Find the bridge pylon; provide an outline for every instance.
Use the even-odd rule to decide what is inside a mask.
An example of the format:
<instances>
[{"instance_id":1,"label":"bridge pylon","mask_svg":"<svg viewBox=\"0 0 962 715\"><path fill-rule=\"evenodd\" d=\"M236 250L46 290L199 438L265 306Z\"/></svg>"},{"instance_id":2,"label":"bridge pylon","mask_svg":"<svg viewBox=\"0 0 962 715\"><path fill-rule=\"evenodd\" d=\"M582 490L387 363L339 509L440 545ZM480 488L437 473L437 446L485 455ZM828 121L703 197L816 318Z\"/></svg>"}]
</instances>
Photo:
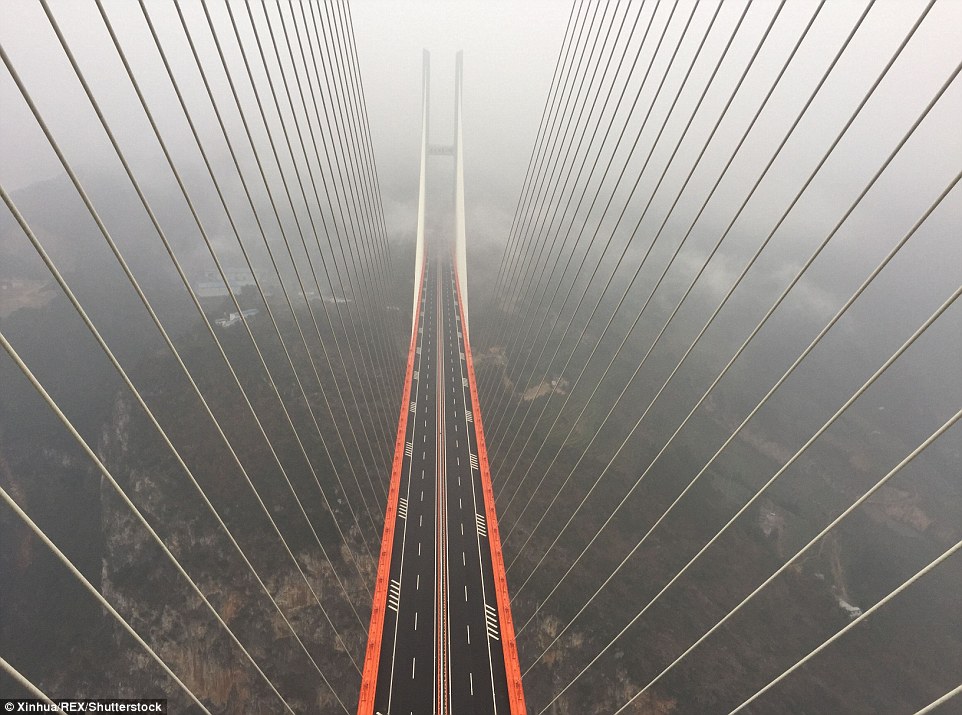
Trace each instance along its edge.
<instances>
[{"instance_id":1,"label":"bridge pylon","mask_svg":"<svg viewBox=\"0 0 962 715\"><path fill-rule=\"evenodd\" d=\"M462 292L462 296L466 317L463 329L467 339L468 327L466 236L464 198L462 109L463 101L463 50L456 53L455 70L455 120L453 140L451 145L434 144L430 143L430 52L424 49L422 72L422 120L418 209L415 263L415 286L420 286L424 268L425 248L425 213L427 160L429 156L447 156L455 158L455 170L454 200L455 208L454 226L455 240L455 267ZM417 310L417 295L415 295L412 313ZM412 331L414 323L412 318Z\"/></svg>"},{"instance_id":2,"label":"bridge pylon","mask_svg":"<svg viewBox=\"0 0 962 715\"><path fill-rule=\"evenodd\" d=\"M461 299L464 315L463 330L466 343L469 339L468 311L468 289L466 255L466 235L464 198L462 113L463 99L463 52L459 51L456 55L455 88L455 134L454 138L455 158L455 265L461 290Z\"/></svg>"},{"instance_id":3,"label":"bridge pylon","mask_svg":"<svg viewBox=\"0 0 962 715\"><path fill-rule=\"evenodd\" d=\"M457 54L455 80L455 129L451 146L430 143L430 55L424 51L419 201L412 331L387 500L357 714L484 712L525 715L526 709L516 639L467 324L462 112L462 54ZM454 246L447 231L445 240L425 242L426 165L429 155L454 157Z\"/></svg>"},{"instance_id":4,"label":"bridge pylon","mask_svg":"<svg viewBox=\"0 0 962 715\"><path fill-rule=\"evenodd\" d=\"M418 289L422 282L425 256L425 218L427 158L429 151L429 123L430 75L430 53L426 48L423 52L422 81L422 121L419 183L414 284L415 288L412 309L412 336L415 329L418 307Z\"/></svg>"}]
</instances>

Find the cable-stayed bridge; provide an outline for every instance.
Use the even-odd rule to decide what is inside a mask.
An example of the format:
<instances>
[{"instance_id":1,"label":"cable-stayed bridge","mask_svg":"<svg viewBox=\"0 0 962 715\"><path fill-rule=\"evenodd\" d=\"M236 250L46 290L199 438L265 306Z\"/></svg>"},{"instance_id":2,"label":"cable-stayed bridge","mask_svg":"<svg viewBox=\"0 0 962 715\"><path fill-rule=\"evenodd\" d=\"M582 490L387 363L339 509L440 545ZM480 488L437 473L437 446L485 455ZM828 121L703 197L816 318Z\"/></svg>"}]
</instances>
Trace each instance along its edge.
<instances>
[{"instance_id":1,"label":"cable-stayed bridge","mask_svg":"<svg viewBox=\"0 0 962 715\"><path fill-rule=\"evenodd\" d=\"M358 713L423 712L526 712L492 487L470 347L467 305L461 286L467 285L463 169L462 90L462 54L456 57L454 139L451 148L429 144L430 57L425 51L423 68L421 152L412 331L388 501ZM425 227L427 158L431 155L452 156L455 164L455 226L450 235L427 241Z\"/></svg>"},{"instance_id":2,"label":"cable-stayed bridge","mask_svg":"<svg viewBox=\"0 0 962 715\"><path fill-rule=\"evenodd\" d=\"M0 268L2 581L0 697L166 697L177 712L838 712L947 713L959 708L961 451L960 142L962 14L951 0L753 3L650 0L572 3L505 246L493 257L473 227L471 167L486 150L473 142L460 53L455 62L453 137L433 132L428 55L423 65L413 246L391 241L368 114L350 5L343 0L125 3L29 0L11 5L2 38L4 147Z\"/></svg>"}]
</instances>

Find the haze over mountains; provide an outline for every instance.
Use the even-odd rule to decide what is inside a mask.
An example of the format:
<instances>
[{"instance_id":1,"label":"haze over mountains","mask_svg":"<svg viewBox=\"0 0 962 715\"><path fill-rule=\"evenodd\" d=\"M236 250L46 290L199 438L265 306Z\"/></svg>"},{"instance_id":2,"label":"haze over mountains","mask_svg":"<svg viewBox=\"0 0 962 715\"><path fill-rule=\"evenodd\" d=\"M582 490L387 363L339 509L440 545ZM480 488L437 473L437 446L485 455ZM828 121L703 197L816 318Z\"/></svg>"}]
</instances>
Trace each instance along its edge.
<instances>
[{"instance_id":1,"label":"haze over mountains","mask_svg":"<svg viewBox=\"0 0 962 715\"><path fill-rule=\"evenodd\" d=\"M672 3L403 5L352 3L352 23L379 190L369 221L366 184L345 183L343 202L323 153L269 165L267 191L235 108L226 122L254 191L249 205L193 64L173 3L150 8L228 198L233 227L190 136L136 4L107 3L219 261L243 279L237 302L213 289L198 312L105 137L38 3L17 0L0 29L3 44L218 421L213 423L41 133L7 69L0 81L0 181L229 529L222 528L6 207L0 213L0 331L249 651L240 650L5 351L0 358L0 485L213 712L277 713L276 686L296 713L355 709L410 332L417 197L420 48L434 50L434 143L449 136L448 54L465 49L465 158L471 335L529 712L610 714L644 690L624 713L726 713L847 625L961 539L962 433L956 423L650 688L649 682L958 411L962 402L962 309L956 300L810 447L805 444L959 286L962 275L962 194L954 188L779 389L765 395L960 171L962 85L953 80L864 198L859 194L960 62L960 6L939 0L822 167L815 167L927 3L878 2L782 151L777 148L864 7L807 1L720 5L679 2L659 53L644 45L652 79L614 64L639 49L645 22L666 23ZM50 696L169 697L174 712L202 712L5 504L0 519L0 655ZM765 695L752 712L912 713L956 685L962 657L962 557L956 554ZM51 2L192 287L218 280L216 267L127 81L94 3ZM545 152L543 184L532 174L569 13L588 22L584 83L569 82L571 154ZM452 226L451 167L435 162L428 173L430 239L444 239ZM805 262L857 200L856 208L706 399L688 415ZM810 16L821 13L730 169L722 169ZM184 2L185 17L210 67L220 67L201 4ZM264 161L286 123L311 113L284 112L253 132ZM774 13L781 12L718 131L711 129ZM749 501L751 505L675 584L661 589ZM255 21L240 23L248 47L268 23L255 2ZM741 215L735 213L776 149L781 152ZM226 5L210 2L214 26L231 38ZM600 107L623 88L642 109ZM218 69L214 96L230 107L229 84ZM0 696L24 694L9 674L0 674ZM290 180L294 199L273 204L282 176ZM265 296L251 284L236 227ZM813 171L815 178L781 224L782 214ZM717 75L711 74L736 26L739 32ZM298 193L293 167L315 177ZM244 84L243 105L255 117L254 93ZM231 43L226 58L238 69L241 52ZM337 142L317 120L318 140ZM739 276L772 231L753 268Z\"/></svg>"}]
</instances>

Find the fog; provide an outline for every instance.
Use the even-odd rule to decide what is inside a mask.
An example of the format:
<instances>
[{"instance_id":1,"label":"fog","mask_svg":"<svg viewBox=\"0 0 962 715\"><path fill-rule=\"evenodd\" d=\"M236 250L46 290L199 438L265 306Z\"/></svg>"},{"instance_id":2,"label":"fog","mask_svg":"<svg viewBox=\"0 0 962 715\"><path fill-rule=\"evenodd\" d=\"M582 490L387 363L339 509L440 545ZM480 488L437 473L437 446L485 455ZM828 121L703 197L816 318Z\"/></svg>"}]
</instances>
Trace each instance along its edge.
<instances>
[{"instance_id":1,"label":"fog","mask_svg":"<svg viewBox=\"0 0 962 715\"><path fill-rule=\"evenodd\" d=\"M956 300L850 407L836 414L962 283L962 79L962 4L953 0L729 1L351 2L348 19L363 89L363 112L355 117L348 95L352 67L326 48L349 5L340 2L102 1L123 53L119 55L94 0L49 0L49 7L142 195L137 194L39 0L8 0L0 27L2 50L129 268L127 275L63 168L10 71L0 69L0 184L173 441L163 442L6 205L0 216L0 330L72 423L216 599L259 653L273 653L299 705L356 700L358 683L346 653L362 654L408 346L420 160L422 51L431 52L430 145L452 143L455 53L464 52L463 136L471 338L530 712L540 712L571 681L561 712L613 712L840 512L956 413L962 403L962 308ZM960 427L957 423L732 622L634 707L633 712L727 711L835 632L958 540L962 500ZM14 362L0 356L0 486L45 528L91 582L156 639L226 713L240 701L268 712L277 703L185 588L160 608L158 583L181 582ZM7 507L0 505L1 580L0 653L56 694L105 692L126 667L131 687L166 694L176 689L80 588ZM764 701L778 711L900 712L930 702L956 677L962 650L956 594L962 574L958 554L871 629L861 629ZM168 453L176 445L285 605L310 603L266 524L279 514L279 535L329 594L330 618L299 610L296 620L337 684L327 690L300 661L289 669L287 638L264 627L274 614ZM428 239L443 247L452 235L453 160L428 158ZM747 500L760 498L674 590L659 590ZM221 269L244 285L218 293ZM823 337L820 332L857 291L860 295ZM736 361L728 362L760 321L767 321ZM636 626L631 619L652 596L658 604ZM876 277L873 272L906 235L908 239ZM127 62L142 94L147 116L123 63ZM80 654L64 665L51 652Z\"/></svg>"},{"instance_id":2,"label":"fog","mask_svg":"<svg viewBox=\"0 0 962 715\"><path fill-rule=\"evenodd\" d=\"M546 2L445 3L440 1L409 3L363 2L351 5L372 132L390 227L394 235L412 234L416 219L416 190L420 130L421 48L431 51L431 142L449 144L453 129L454 54L462 49L465 57L464 82L465 179L468 196L468 217L473 245L504 245L538 128L570 11L566 3Z\"/></svg>"}]
</instances>

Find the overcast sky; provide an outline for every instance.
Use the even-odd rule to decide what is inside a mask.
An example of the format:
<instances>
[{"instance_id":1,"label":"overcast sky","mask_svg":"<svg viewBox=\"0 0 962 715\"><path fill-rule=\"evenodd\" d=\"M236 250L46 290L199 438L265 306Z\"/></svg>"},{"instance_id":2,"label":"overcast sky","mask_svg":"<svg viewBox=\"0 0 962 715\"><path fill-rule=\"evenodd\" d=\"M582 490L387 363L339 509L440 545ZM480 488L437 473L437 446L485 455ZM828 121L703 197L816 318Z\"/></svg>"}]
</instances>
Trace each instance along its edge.
<instances>
[{"instance_id":1,"label":"overcast sky","mask_svg":"<svg viewBox=\"0 0 962 715\"><path fill-rule=\"evenodd\" d=\"M571 8L568 2L512 3L389 2L358 0L350 5L390 238L409 242L416 223L422 48L432 52L432 142L447 143L451 128L454 54L464 50L464 142L468 237L474 247L495 243L498 256L509 231ZM819 239L857 194L958 62L962 36L962 2L940 0L781 230L781 234ZM762 237L812 169L925 5L921 0L886 0L876 3L735 230L753 238ZM646 109L692 4L680 2L636 112L601 117L615 129L602 151L602 166L623 126L627 131L618 151L621 163L645 120L644 133L618 187L612 177L600 195L624 197L640 172L646 176L628 214L641 211L745 5L729 0L706 36L715 4L699 5L649 122ZM10 0L0 27L0 40L74 166L99 169L127 183L37 1ZM852 259L883 249L876 233L908 228L960 165L962 134L952 130L962 112L962 82L954 83L855 216L836 264L849 273ZM865 4L847 0L827 3L725 181L693 242L695 253L681 256L680 266L695 266L767 161ZM123 71L93 1L52 0L50 5L137 174L157 181L159 197L177 191ZM774 78L791 45L818 4L812 0L789 0L699 168L676 214L692 216ZM106 7L179 164L200 173L201 166L137 3L105 0ZM648 217L652 233L693 161L778 3L751 4L731 51L720 68ZM8 74L0 72L2 157L0 180L10 190L63 173ZM207 132L215 161L227 159L171 1L147 3L202 132ZM604 3L604 25L625 23L625 35L592 57L634 55L647 19L655 13L653 41L673 3ZM182 3L221 102L230 104L199 2ZM962 211L957 190L932 222L950 259L959 257L959 242L948 238ZM663 138L655 134L701 36L708 37ZM226 39L231 72L240 72L223 2L209 2L215 25ZM744 253L744 242L732 241L731 255L720 255L714 276L724 286ZM611 74L591 92L618 90L625 82L625 68L613 86ZM644 75L645 57L628 82L629 102ZM950 283L956 276L951 259L934 267ZM652 165L642 169L649 145L656 147ZM240 133L239 121L228 112L228 129ZM210 197L210 187L199 183L195 196ZM628 29L636 16L642 20L627 43ZM262 27L261 3L251 3Z\"/></svg>"},{"instance_id":2,"label":"overcast sky","mask_svg":"<svg viewBox=\"0 0 962 715\"><path fill-rule=\"evenodd\" d=\"M560 49L571 7L568 2L447 2L439 0L402 3L362 0L351 5L373 136L389 223L402 232L414 231L416 200L409 189L417 184L419 147L422 48L431 52L432 94L432 143L448 143L453 126L454 56L459 49L464 51L464 129L466 185L470 188L466 204L484 202L492 233L508 232Z\"/></svg>"},{"instance_id":3,"label":"overcast sky","mask_svg":"<svg viewBox=\"0 0 962 715\"><path fill-rule=\"evenodd\" d=\"M468 207L475 239L503 241L508 231L571 9L567 2L485 3L414 2L410 3L362 2L351 3L355 32L389 232L393 241L405 241L414 233L419 149L422 48L432 52L432 141L445 144L453 127L453 77L455 52L464 50L466 182L469 188ZM117 172L111 151L37 1L13 0L5 8L5 21L0 24L0 40L75 166L107 166L110 173ZM124 74L93 2L54 2L50 5L136 170L163 173L163 159L153 141L137 141L150 134L130 87L116 80ZM198 166L195 155L137 3L104 2L172 147L187 147L182 161ZM6 72L0 78L4 110L0 115L3 161L1 180L10 191L63 172ZM164 41L171 49L175 72L196 76L171 2L147 4ZM185 2L184 7L203 53L206 44L210 63L217 65L198 3ZM205 102L195 83L186 82L187 100L202 108ZM217 135L210 112L199 111L194 119ZM215 19L227 23L221 3L209 3Z\"/></svg>"},{"instance_id":4,"label":"overcast sky","mask_svg":"<svg viewBox=\"0 0 962 715\"><path fill-rule=\"evenodd\" d=\"M514 366L561 334L586 354L602 329L614 346L630 324L639 326L622 358L630 368L654 355L634 387L657 385L707 321L715 321L694 356L715 374L809 259L824 248L736 366L745 384L764 392L907 233L962 169L962 39L962 0L937 0L902 53L898 48L930 0L583 0L593 19L583 45L594 43L576 86L570 147L592 136L544 173L563 187L543 209L520 245L540 247L499 292L489 283L509 235L571 9L570 0L480 2L352 0L351 12L389 241L411 248L417 222L422 49L432 52L431 143L446 144L452 139L454 53L464 50L464 153L469 272L488 300L471 299L472 313L501 323L486 347L500 347ZM258 64L260 45L279 36L271 19L332 5L313 0L183 0L183 27L171 0L131 0L102 0L186 189L181 195L93 0L48 0L70 48L185 271L184 284L204 279L216 256L229 268L243 267L240 246L258 278L293 289L313 251L343 257L317 291L347 297L343 277L351 272L338 228L359 253L380 248L339 199L323 205L319 184L358 187L355 158L336 146L330 123L313 104L318 130L286 118L312 115L306 99L257 112L274 92L274 81L311 75L279 54ZM175 294L162 321L196 319L172 266L37 0L1 0L0 43L130 262L132 275L153 277L153 291ZM957 186L839 323L779 397L808 419L818 398L838 402L859 386L959 285L962 274L962 187ZM54 257L93 305L94 323L126 315L103 287L126 286L118 268L6 69L0 69L0 181L19 203ZM900 434L917 442L961 404L962 303L955 303L872 395L899 418ZM0 277L47 274L8 211L0 214ZM378 301L383 273L413 288L412 252L380 273L354 263L354 275ZM544 378L575 374L582 366L564 354L543 369ZM161 59L161 52L186 100L182 111ZM117 324L106 342L132 342L125 325ZM312 154L299 134L302 125L325 150ZM943 85L948 88L929 114L913 128ZM899 410L907 395L920 401L919 411ZM796 56L788 55L817 12ZM663 399L683 413L691 401ZM866 7L865 24L844 45ZM211 181L197 145L209 154ZM197 123L197 144L184 114ZM951 448L958 462L958 425ZM157 29L159 53L147 20ZM197 64L187 41L197 42Z\"/></svg>"}]
</instances>

